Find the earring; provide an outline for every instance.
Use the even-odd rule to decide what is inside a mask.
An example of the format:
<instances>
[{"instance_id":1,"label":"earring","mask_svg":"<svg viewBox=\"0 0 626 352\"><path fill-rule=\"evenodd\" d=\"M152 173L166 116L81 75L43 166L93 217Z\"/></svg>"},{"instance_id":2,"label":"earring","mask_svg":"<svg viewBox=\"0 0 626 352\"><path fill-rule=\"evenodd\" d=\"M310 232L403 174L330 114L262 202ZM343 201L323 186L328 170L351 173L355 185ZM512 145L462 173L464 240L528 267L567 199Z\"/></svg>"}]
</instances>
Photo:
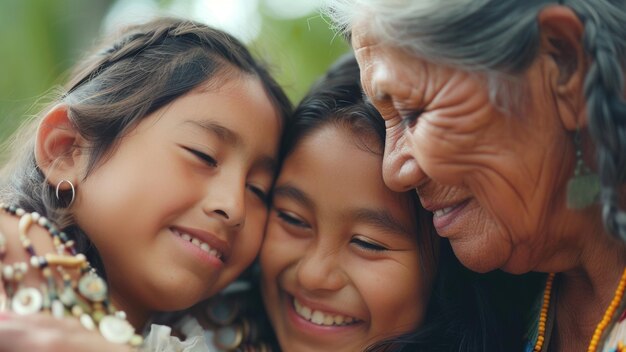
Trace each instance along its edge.
<instances>
[{"instance_id":1,"label":"earring","mask_svg":"<svg viewBox=\"0 0 626 352\"><path fill-rule=\"evenodd\" d=\"M582 146L582 142L579 129L577 129L574 137L574 141L576 152L576 165L573 177L568 181L567 190L567 207L571 209L583 209L594 203L598 198L600 191L600 183L599 176L590 169L585 163L583 159Z\"/></svg>"},{"instance_id":2,"label":"earring","mask_svg":"<svg viewBox=\"0 0 626 352\"><path fill-rule=\"evenodd\" d=\"M64 183L68 183L70 187L71 193L71 197L69 202L66 207L70 207L72 205L75 198L75 188L72 182L68 180L62 179L56 186L55 193L56 199L60 201L61 201L59 192L60 190L60 186Z\"/></svg>"}]
</instances>

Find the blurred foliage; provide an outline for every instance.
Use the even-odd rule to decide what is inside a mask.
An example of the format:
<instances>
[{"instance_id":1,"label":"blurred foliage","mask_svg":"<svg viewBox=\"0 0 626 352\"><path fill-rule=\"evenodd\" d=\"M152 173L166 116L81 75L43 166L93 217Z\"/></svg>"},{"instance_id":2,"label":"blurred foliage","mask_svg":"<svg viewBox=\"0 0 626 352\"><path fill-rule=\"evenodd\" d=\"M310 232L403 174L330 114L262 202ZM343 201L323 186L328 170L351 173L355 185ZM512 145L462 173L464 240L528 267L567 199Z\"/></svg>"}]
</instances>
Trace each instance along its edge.
<instances>
[{"instance_id":1,"label":"blurred foliage","mask_svg":"<svg viewBox=\"0 0 626 352\"><path fill-rule=\"evenodd\" d=\"M115 0L1 0L0 5L0 101L0 142L5 140L28 115L37 113L42 107L38 103L51 88L64 83L63 76L83 54L99 38L103 19ZM341 37L335 38L327 23L316 13L294 20L275 19L261 4L259 9L263 16L262 30L259 38L248 46L267 63L294 103L305 93L309 85L339 56L349 48ZM158 4L165 6L169 1L160 0Z\"/></svg>"},{"instance_id":2,"label":"blurred foliage","mask_svg":"<svg viewBox=\"0 0 626 352\"><path fill-rule=\"evenodd\" d=\"M61 76L80 56L82 51L92 43L99 30L100 20L110 4L110 0L90 0L89 2L80 0L2 0L0 4L0 90L0 141L4 140L23 119L26 111L30 111L39 98L54 85L61 83Z\"/></svg>"}]
</instances>

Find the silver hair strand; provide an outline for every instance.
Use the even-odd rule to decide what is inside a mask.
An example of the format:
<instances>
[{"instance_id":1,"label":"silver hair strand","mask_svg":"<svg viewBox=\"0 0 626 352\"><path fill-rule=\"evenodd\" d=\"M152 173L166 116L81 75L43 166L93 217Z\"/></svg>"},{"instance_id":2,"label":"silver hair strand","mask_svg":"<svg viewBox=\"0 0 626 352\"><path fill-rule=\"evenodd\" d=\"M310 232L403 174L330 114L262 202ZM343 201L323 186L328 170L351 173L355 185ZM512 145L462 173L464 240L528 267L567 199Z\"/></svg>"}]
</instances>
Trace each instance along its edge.
<instances>
[{"instance_id":1,"label":"silver hair strand","mask_svg":"<svg viewBox=\"0 0 626 352\"><path fill-rule=\"evenodd\" d=\"M391 45L405 49L428 60L439 62L484 75L489 83L489 94L495 104L501 106L500 100L508 100L513 107L523 94L514 88L521 82L521 76L536 58L540 42L537 14L548 4L561 4L569 7L579 16L585 27L582 46L590 59L590 66L585 78L584 90L587 106L589 131L596 147L598 171L602 184L601 199L603 219L607 230L626 242L626 212L620 208L620 189L626 182L626 103L624 99L624 70L626 59L626 0L406 0L326 0L324 11L339 32L349 33L352 25L365 19L371 33Z\"/></svg>"}]
</instances>

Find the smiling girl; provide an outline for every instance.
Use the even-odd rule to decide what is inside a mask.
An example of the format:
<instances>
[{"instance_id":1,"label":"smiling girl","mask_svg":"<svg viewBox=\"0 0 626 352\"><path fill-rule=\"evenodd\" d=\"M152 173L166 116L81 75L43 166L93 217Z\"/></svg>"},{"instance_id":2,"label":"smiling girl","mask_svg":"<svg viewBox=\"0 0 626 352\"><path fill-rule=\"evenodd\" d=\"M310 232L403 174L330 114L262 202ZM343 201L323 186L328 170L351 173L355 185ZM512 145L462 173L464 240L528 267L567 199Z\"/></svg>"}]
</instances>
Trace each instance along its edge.
<instances>
[{"instance_id":1,"label":"smiling girl","mask_svg":"<svg viewBox=\"0 0 626 352\"><path fill-rule=\"evenodd\" d=\"M134 328L142 330L154 312L184 309L214 294L231 282L254 260L260 247L267 215L267 197L276 169L279 139L284 122L290 111L289 101L277 84L238 41L226 34L201 24L183 20L160 19L128 29L78 66L66 90L34 125L36 132L23 132L27 139L19 143L14 160L5 166L0 197L4 203L0 218L0 232L6 248L0 255L4 269L2 279L4 291L0 291L1 310L24 312L54 311L54 301L62 302L64 306L56 315L74 314L84 321L102 322L100 315L113 312L108 303L123 311ZM107 285L100 284L99 294L110 297L103 308L101 298L89 301L95 309L78 312L61 294L57 297L56 268L61 267L66 290L79 284L76 294L86 295L80 282L90 274L88 262L99 276L106 277ZM54 253L80 264L83 270L77 272L44 253ZM12 349L24 339L0 339L3 348ZM27 330L16 328L17 337L27 335ZM24 268L18 280L13 272ZM53 226L51 222L59 224L63 234ZM41 286L41 273L48 284ZM56 269L49 275L46 266Z\"/></svg>"},{"instance_id":2,"label":"smiling girl","mask_svg":"<svg viewBox=\"0 0 626 352\"><path fill-rule=\"evenodd\" d=\"M396 193L385 187L381 170L384 135L384 123L372 105L363 100L359 83L359 71L355 58L348 56L340 60L312 89L296 109L292 123L287 126L281 151L284 161L273 191L272 208L260 257L262 272L262 294L267 311L282 351L312 351L497 351L507 350L503 342L506 335L496 324L496 320L475 277L459 265L446 241L439 241L433 231L431 215L422 208L414 192Z\"/></svg>"}]
</instances>

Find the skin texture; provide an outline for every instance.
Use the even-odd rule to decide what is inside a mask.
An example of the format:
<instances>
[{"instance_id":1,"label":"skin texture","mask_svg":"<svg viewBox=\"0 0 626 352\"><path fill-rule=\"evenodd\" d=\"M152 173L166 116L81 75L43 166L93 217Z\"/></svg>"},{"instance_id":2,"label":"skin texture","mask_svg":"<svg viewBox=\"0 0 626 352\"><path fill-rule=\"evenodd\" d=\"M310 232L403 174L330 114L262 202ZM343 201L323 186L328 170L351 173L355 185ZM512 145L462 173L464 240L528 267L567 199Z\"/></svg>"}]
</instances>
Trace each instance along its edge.
<instances>
[{"instance_id":1,"label":"skin texture","mask_svg":"<svg viewBox=\"0 0 626 352\"><path fill-rule=\"evenodd\" d=\"M536 18L541 32L538 56L517 80L524 86L519 96L522 109L513 113L498 108L489 100L486 82L479 75L425 60L417 55L388 45L368 32L366 22L352 27L352 42L361 70L361 78L365 92L383 115L387 130L383 172L386 185L395 190L416 189L424 208L434 212L434 224L440 236L448 238L456 255L463 264L472 270L484 272L500 268L513 274L534 271L559 273L555 327L550 343L550 350L569 351L586 349L596 326L609 305L626 262L626 248L623 242L606 233L601 221L599 205L578 210L568 209L565 202L566 185L573 172L575 161L574 133L580 129L583 157L587 165L594 169L594 148L587 131L587 119L583 85L588 69L588 59L582 47L583 23L569 7L555 5L544 8Z\"/></svg>"},{"instance_id":2,"label":"skin texture","mask_svg":"<svg viewBox=\"0 0 626 352\"><path fill-rule=\"evenodd\" d=\"M557 254L553 245L563 238L536 236L542 233L557 233L568 237L581 223L572 212L565 208L564 187L573 167L574 155L571 134L563 128L559 113L554 86L558 71L548 55L541 55L524 76L530 83L525 97L534 104L523 104L526 108L518 116L498 109L489 101L486 83L479 77L461 70L432 63L399 49L386 46L371 36L354 31L353 44L361 68L364 90L385 118L387 133L383 171L386 184L396 191L415 188L424 207L435 212L434 223L440 236L449 238L456 255L470 269L483 272L498 268L517 273L533 270L542 257ZM448 215L442 215L437 210L454 207Z\"/></svg>"},{"instance_id":3,"label":"skin texture","mask_svg":"<svg viewBox=\"0 0 626 352\"><path fill-rule=\"evenodd\" d=\"M374 342L393 335L410 330L422 322L432 284L425 278L415 238L416 227L413 209L406 194L393 193L384 185L380 171L381 157L357 146L353 135L342 127L326 126L303 139L286 161L277 181L273 203L261 256L264 302L282 349L286 351L353 351L362 350ZM303 305L334 316L341 315L356 319L357 323L345 326L320 326L302 318L293 308L294 296ZM395 226L380 221L383 211L393 219ZM375 216L365 217L366 211Z\"/></svg>"},{"instance_id":4,"label":"skin texture","mask_svg":"<svg viewBox=\"0 0 626 352\"><path fill-rule=\"evenodd\" d=\"M263 196L269 192L273 176L280 130L279 119L257 78L236 74L218 86L201 87L179 98L172 103L148 116L120 140L113 153L85 177L86 155L80 151L89 144L78 136L67 145L80 145L54 167L46 169L51 183L68 178L76 185L77 195L71 209L77 223L90 237L102 257L107 274L113 301L119 309L126 311L132 324L140 328L151 311L183 309L214 294L231 282L252 262L259 250L268 211ZM55 140L69 139L62 128L41 132L43 141L39 155L54 155ZM222 261L210 256L180 236L179 232L186 232L224 253Z\"/></svg>"}]
</instances>

